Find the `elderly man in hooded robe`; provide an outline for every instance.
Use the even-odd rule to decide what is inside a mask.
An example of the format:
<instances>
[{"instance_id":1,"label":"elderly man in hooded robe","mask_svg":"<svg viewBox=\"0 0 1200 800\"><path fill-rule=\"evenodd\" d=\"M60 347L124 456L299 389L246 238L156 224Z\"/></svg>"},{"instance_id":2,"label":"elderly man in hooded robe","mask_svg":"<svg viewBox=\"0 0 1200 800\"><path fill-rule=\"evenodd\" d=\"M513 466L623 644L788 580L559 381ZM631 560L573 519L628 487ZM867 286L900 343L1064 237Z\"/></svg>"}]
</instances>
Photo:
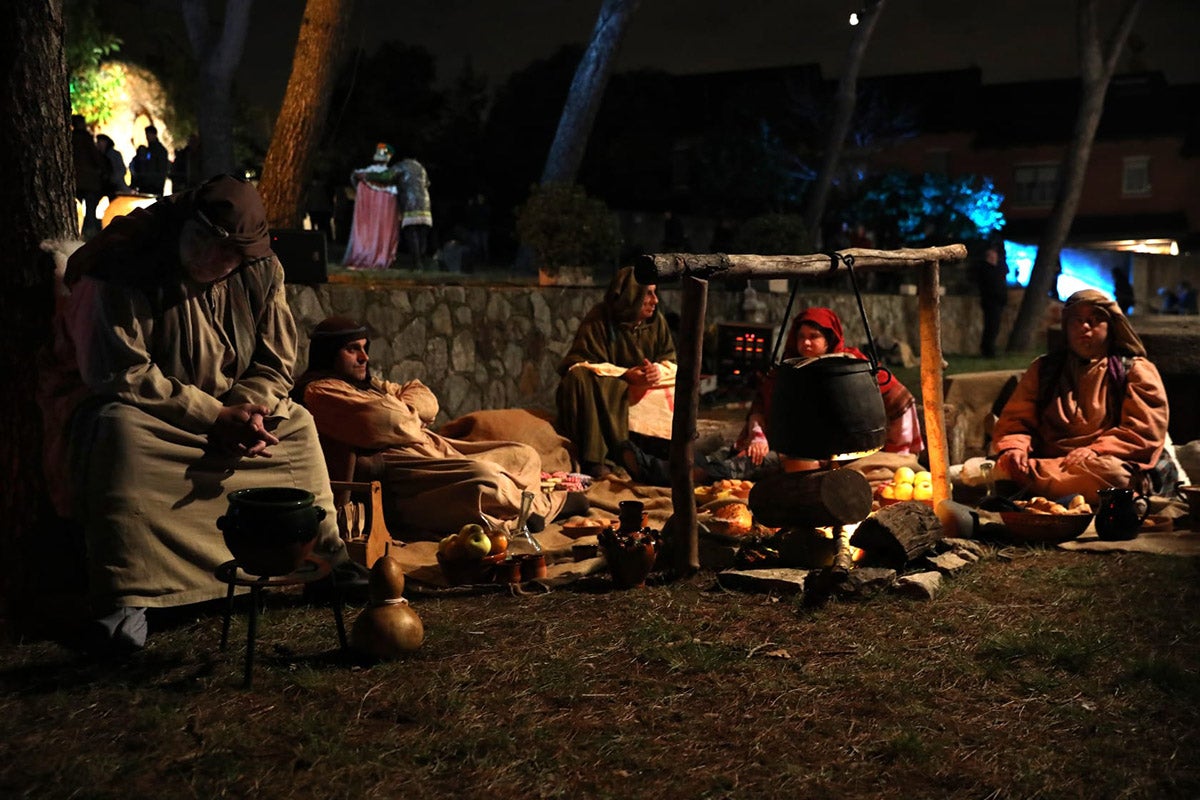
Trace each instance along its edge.
<instances>
[{"instance_id":1,"label":"elderly man in hooded robe","mask_svg":"<svg viewBox=\"0 0 1200 800\"><path fill-rule=\"evenodd\" d=\"M311 334L308 369L298 380L293 396L313 413L327 459L344 450L360 455L378 456L381 461L388 529L402 536L434 538L459 530L465 524L482 522L491 527L501 527L519 517L523 491L534 492L530 529L538 529L562 511L568 492L540 492L542 464L539 452L529 445L508 441L466 441L446 438L428 429L438 414L439 402L431 390L417 379L399 384L372 377L369 368L367 328L351 318L334 316L320 323ZM587 499L580 494L572 504L584 503Z\"/></svg>"},{"instance_id":2,"label":"elderly man in hooded robe","mask_svg":"<svg viewBox=\"0 0 1200 800\"><path fill-rule=\"evenodd\" d=\"M637 284L631 267L624 267L616 273L602 302L589 311L581 322L572 345L559 367L561 382L557 392L558 428L575 445L582 469L596 478L610 473L609 461L629 465L625 454L636 452L629 442L631 431L669 439L675 374L677 369L674 341L663 315L659 313L656 286ZM631 407L635 418L631 425Z\"/></svg>"},{"instance_id":3,"label":"elderly man in hooded robe","mask_svg":"<svg viewBox=\"0 0 1200 800\"><path fill-rule=\"evenodd\" d=\"M1142 481L1153 476L1163 454L1169 417L1167 396L1157 368L1147 359L1145 347L1116 303L1094 289L1073 293L1064 306L1062 317L1068 350L1040 356L1023 375L1000 414L993 431L997 478L1009 479L1039 495L1051 498L1080 493L1093 503L1098 499L1098 490L1107 487L1143 487Z\"/></svg>"},{"instance_id":4,"label":"elderly man in hooded robe","mask_svg":"<svg viewBox=\"0 0 1200 800\"><path fill-rule=\"evenodd\" d=\"M170 607L223 597L228 587L214 576L214 569L232 559L215 522L227 509L227 492L257 486L285 486L310 490L327 513L314 550L348 573L356 572L336 531L329 481L310 414L289 399L297 333L286 299L282 266L270 250L266 215L258 192L246 181L225 175L117 219L69 258L64 282L71 291L57 318L54 354L42 395L48 429L70 430L48 441L62 450L48 455L49 473L69 476L69 492L58 492L59 512L79 520L85 536L90 588L100 616L89 632L107 644L137 648L146 640L146 607Z\"/></svg>"}]
</instances>

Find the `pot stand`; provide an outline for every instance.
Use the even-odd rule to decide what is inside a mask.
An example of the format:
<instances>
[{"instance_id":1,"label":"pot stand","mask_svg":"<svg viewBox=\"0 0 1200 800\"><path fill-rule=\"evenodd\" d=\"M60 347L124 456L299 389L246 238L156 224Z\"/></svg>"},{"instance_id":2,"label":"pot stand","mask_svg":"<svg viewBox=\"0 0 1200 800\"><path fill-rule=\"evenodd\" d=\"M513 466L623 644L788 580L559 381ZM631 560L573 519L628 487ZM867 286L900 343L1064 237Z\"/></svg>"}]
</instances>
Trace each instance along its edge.
<instances>
[{"instance_id":1,"label":"pot stand","mask_svg":"<svg viewBox=\"0 0 1200 800\"><path fill-rule=\"evenodd\" d=\"M250 613L248 622L243 687L248 689L252 687L253 666L258 617L262 596L262 589L267 588L309 584L329 576L332 571L331 564L325 560L309 555L301 567L289 574L281 576L255 576L242 571L237 560L228 561L217 568L214 573L217 579L228 585L228 590L219 650L225 651L234 607L235 587L249 587L251 596ZM335 582L332 605L339 644L344 651L348 646L342 611L342 598Z\"/></svg>"}]
</instances>

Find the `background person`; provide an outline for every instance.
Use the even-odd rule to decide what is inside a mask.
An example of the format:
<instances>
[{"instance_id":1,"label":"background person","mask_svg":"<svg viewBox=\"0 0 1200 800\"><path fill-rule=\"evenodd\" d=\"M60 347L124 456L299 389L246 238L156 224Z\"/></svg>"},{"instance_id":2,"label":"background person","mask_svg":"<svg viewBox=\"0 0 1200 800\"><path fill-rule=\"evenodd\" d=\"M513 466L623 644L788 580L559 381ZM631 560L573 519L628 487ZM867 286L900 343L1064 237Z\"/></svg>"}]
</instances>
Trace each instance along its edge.
<instances>
[{"instance_id":1,"label":"background person","mask_svg":"<svg viewBox=\"0 0 1200 800\"><path fill-rule=\"evenodd\" d=\"M430 184L426 170L420 162L411 158L405 158L397 166L398 178L402 193L402 210L401 231L412 261L414 271L420 271L422 267L422 258L428 246L433 224L429 191Z\"/></svg>"},{"instance_id":2,"label":"background person","mask_svg":"<svg viewBox=\"0 0 1200 800\"><path fill-rule=\"evenodd\" d=\"M81 229L82 236L86 238L99 231L101 224L96 212L100 198L104 195L110 168L107 160L98 148L86 124L85 117L77 114L71 116L71 139L72 155L75 171L75 197L84 203L84 214Z\"/></svg>"},{"instance_id":3,"label":"background person","mask_svg":"<svg viewBox=\"0 0 1200 800\"><path fill-rule=\"evenodd\" d=\"M1125 267L1113 267L1110 271L1114 288L1114 299L1122 313L1128 315L1133 312L1135 301L1134 290L1130 282L1128 271Z\"/></svg>"},{"instance_id":4,"label":"background person","mask_svg":"<svg viewBox=\"0 0 1200 800\"><path fill-rule=\"evenodd\" d=\"M399 230L397 173L390 165L395 152L389 144L377 143L371 165L353 172L350 179L356 193L352 218L343 262L344 266L354 269L388 269L395 259L398 244Z\"/></svg>"},{"instance_id":5,"label":"background person","mask_svg":"<svg viewBox=\"0 0 1200 800\"><path fill-rule=\"evenodd\" d=\"M1143 487L1139 482L1145 473L1160 490L1164 479L1154 479L1164 449L1169 416L1167 397L1157 367L1146 358L1145 347L1115 303L1099 291L1089 289L1074 293L1065 304L1062 317L1067 339L1067 351L1040 356L1024 373L993 427L993 448L996 455L995 478L1012 480L1036 494L1051 498L1082 493L1091 504L1098 499L1098 490L1107 487Z\"/></svg>"},{"instance_id":6,"label":"background person","mask_svg":"<svg viewBox=\"0 0 1200 800\"><path fill-rule=\"evenodd\" d=\"M147 142L144 160L139 171L140 191L156 195L162 195L171 164L167 150L158 137L157 128L153 125L148 125L144 130Z\"/></svg>"},{"instance_id":7,"label":"background person","mask_svg":"<svg viewBox=\"0 0 1200 800\"><path fill-rule=\"evenodd\" d=\"M117 195L127 191L129 187L126 178L126 167L121 153L115 148L115 144L111 138L105 134L99 134L96 138L97 147L105 158L108 166L108 171L105 177L105 194L111 202Z\"/></svg>"},{"instance_id":8,"label":"background person","mask_svg":"<svg viewBox=\"0 0 1200 800\"><path fill-rule=\"evenodd\" d=\"M1004 253L1003 243L990 242L973 264L972 269L979 292L983 324L980 345L980 352L983 357L992 358L996 357L996 340L1000 331L1002 315L1008 301L1008 288L1007 279L1008 269Z\"/></svg>"}]
</instances>

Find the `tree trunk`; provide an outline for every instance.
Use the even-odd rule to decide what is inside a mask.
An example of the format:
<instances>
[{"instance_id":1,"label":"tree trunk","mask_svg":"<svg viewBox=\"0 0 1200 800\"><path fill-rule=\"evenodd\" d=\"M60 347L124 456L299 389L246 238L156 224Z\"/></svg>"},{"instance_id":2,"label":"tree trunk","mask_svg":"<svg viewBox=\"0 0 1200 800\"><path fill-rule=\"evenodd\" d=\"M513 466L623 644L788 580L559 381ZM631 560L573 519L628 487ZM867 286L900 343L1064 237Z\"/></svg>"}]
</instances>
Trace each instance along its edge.
<instances>
[{"instance_id":1,"label":"tree trunk","mask_svg":"<svg viewBox=\"0 0 1200 800\"><path fill-rule=\"evenodd\" d=\"M354 0L307 0L291 72L281 110L275 124L259 187L271 228L296 228L301 225L303 195L309 180L313 154L325 120L334 83L337 63Z\"/></svg>"},{"instance_id":2,"label":"tree trunk","mask_svg":"<svg viewBox=\"0 0 1200 800\"><path fill-rule=\"evenodd\" d=\"M820 166L805 208L804 221L809 237L810 246L815 250L822 249L821 225L834 175L851 125L856 105L858 77L868 44L886 0L875 0L866 3L855 32L837 90L834 118L830 127Z\"/></svg>"},{"instance_id":3,"label":"tree trunk","mask_svg":"<svg viewBox=\"0 0 1200 800\"><path fill-rule=\"evenodd\" d=\"M181 0L181 9L188 37L200 71L200 91L197 117L201 144L202 180L216 174L232 172L235 167L233 148L233 108L231 92L233 76L243 52L253 0L228 0L220 36L216 39L210 24L206 0Z\"/></svg>"},{"instance_id":4,"label":"tree trunk","mask_svg":"<svg viewBox=\"0 0 1200 800\"><path fill-rule=\"evenodd\" d=\"M4 219L4 265L0 273L0 373L5 376L0 386L0 519L4 520L0 541L0 596L9 604L13 599L15 579L23 574L16 545L49 518L49 504L41 467L42 425L36 401L37 353L49 340L54 300L52 263L39 248L41 240L77 237L75 205L73 199L74 169L69 150L68 120L70 105L64 49L63 0L30 0L12 5L0 23L2 106L9 110L0 126L0 174L5 175L9 190L0 194L0 218Z\"/></svg>"},{"instance_id":5,"label":"tree trunk","mask_svg":"<svg viewBox=\"0 0 1200 800\"><path fill-rule=\"evenodd\" d=\"M540 183L573 183L579 170L590 134L606 85L611 74L616 53L640 0L604 0L589 44L575 73L553 142L544 167Z\"/></svg>"},{"instance_id":6,"label":"tree trunk","mask_svg":"<svg viewBox=\"0 0 1200 800\"><path fill-rule=\"evenodd\" d=\"M1079 0L1078 27L1082 81L1080 106L1070 143L1065 154L1056 197L1042 234L1028 284L1007 345L1009 353L1028 350L1045 311L1053 281L1058 273L1061 250L1068 236L1082 192L1093 142L1104 108L1105 96L1121 52L1144 0L1127 0L1116 28L1107 43L1107 50L1102 50L1096 17L1096 0Z\"/></svg>"}]
</instances>

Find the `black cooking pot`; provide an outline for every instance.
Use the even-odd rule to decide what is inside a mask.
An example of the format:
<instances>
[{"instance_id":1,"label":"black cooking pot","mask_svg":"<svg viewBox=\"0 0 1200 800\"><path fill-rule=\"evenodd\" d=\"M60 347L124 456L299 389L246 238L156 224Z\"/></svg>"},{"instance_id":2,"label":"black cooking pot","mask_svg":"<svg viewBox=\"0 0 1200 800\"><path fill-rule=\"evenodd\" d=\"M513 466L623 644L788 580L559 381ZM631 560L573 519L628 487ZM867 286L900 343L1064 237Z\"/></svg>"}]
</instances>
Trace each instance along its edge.
<instances>
[{"instance_id":1,"label":"black cooking pot","mask_svg":"<svg viewBox=\"0 0 1200 800\"><path fill-rule=\"evenodd\" d=\"M874 368L870 362L845 353L834 353L807 359L789 359L779 363L771 404L769 426L771 447L787 457L826 460L838 455L865 454L881 449L886 442L886 414Z\"/></svg>"},{"instance_id":2,"label":"black cooking pot","mask_svg":"<svg viewBox=\"0 0 1200 800\"><path fill-rule=\"evenodd\" d=\"M223 532L225 543L240 566L247 573L262 576L286 575L298 569L313 549L320 524L326 514L323 508L314 504L314 495L306 490L288 487L264 487L238 490L228 493L228 512L217 520L217 527Z\"/></svg>"}]
</instances>

